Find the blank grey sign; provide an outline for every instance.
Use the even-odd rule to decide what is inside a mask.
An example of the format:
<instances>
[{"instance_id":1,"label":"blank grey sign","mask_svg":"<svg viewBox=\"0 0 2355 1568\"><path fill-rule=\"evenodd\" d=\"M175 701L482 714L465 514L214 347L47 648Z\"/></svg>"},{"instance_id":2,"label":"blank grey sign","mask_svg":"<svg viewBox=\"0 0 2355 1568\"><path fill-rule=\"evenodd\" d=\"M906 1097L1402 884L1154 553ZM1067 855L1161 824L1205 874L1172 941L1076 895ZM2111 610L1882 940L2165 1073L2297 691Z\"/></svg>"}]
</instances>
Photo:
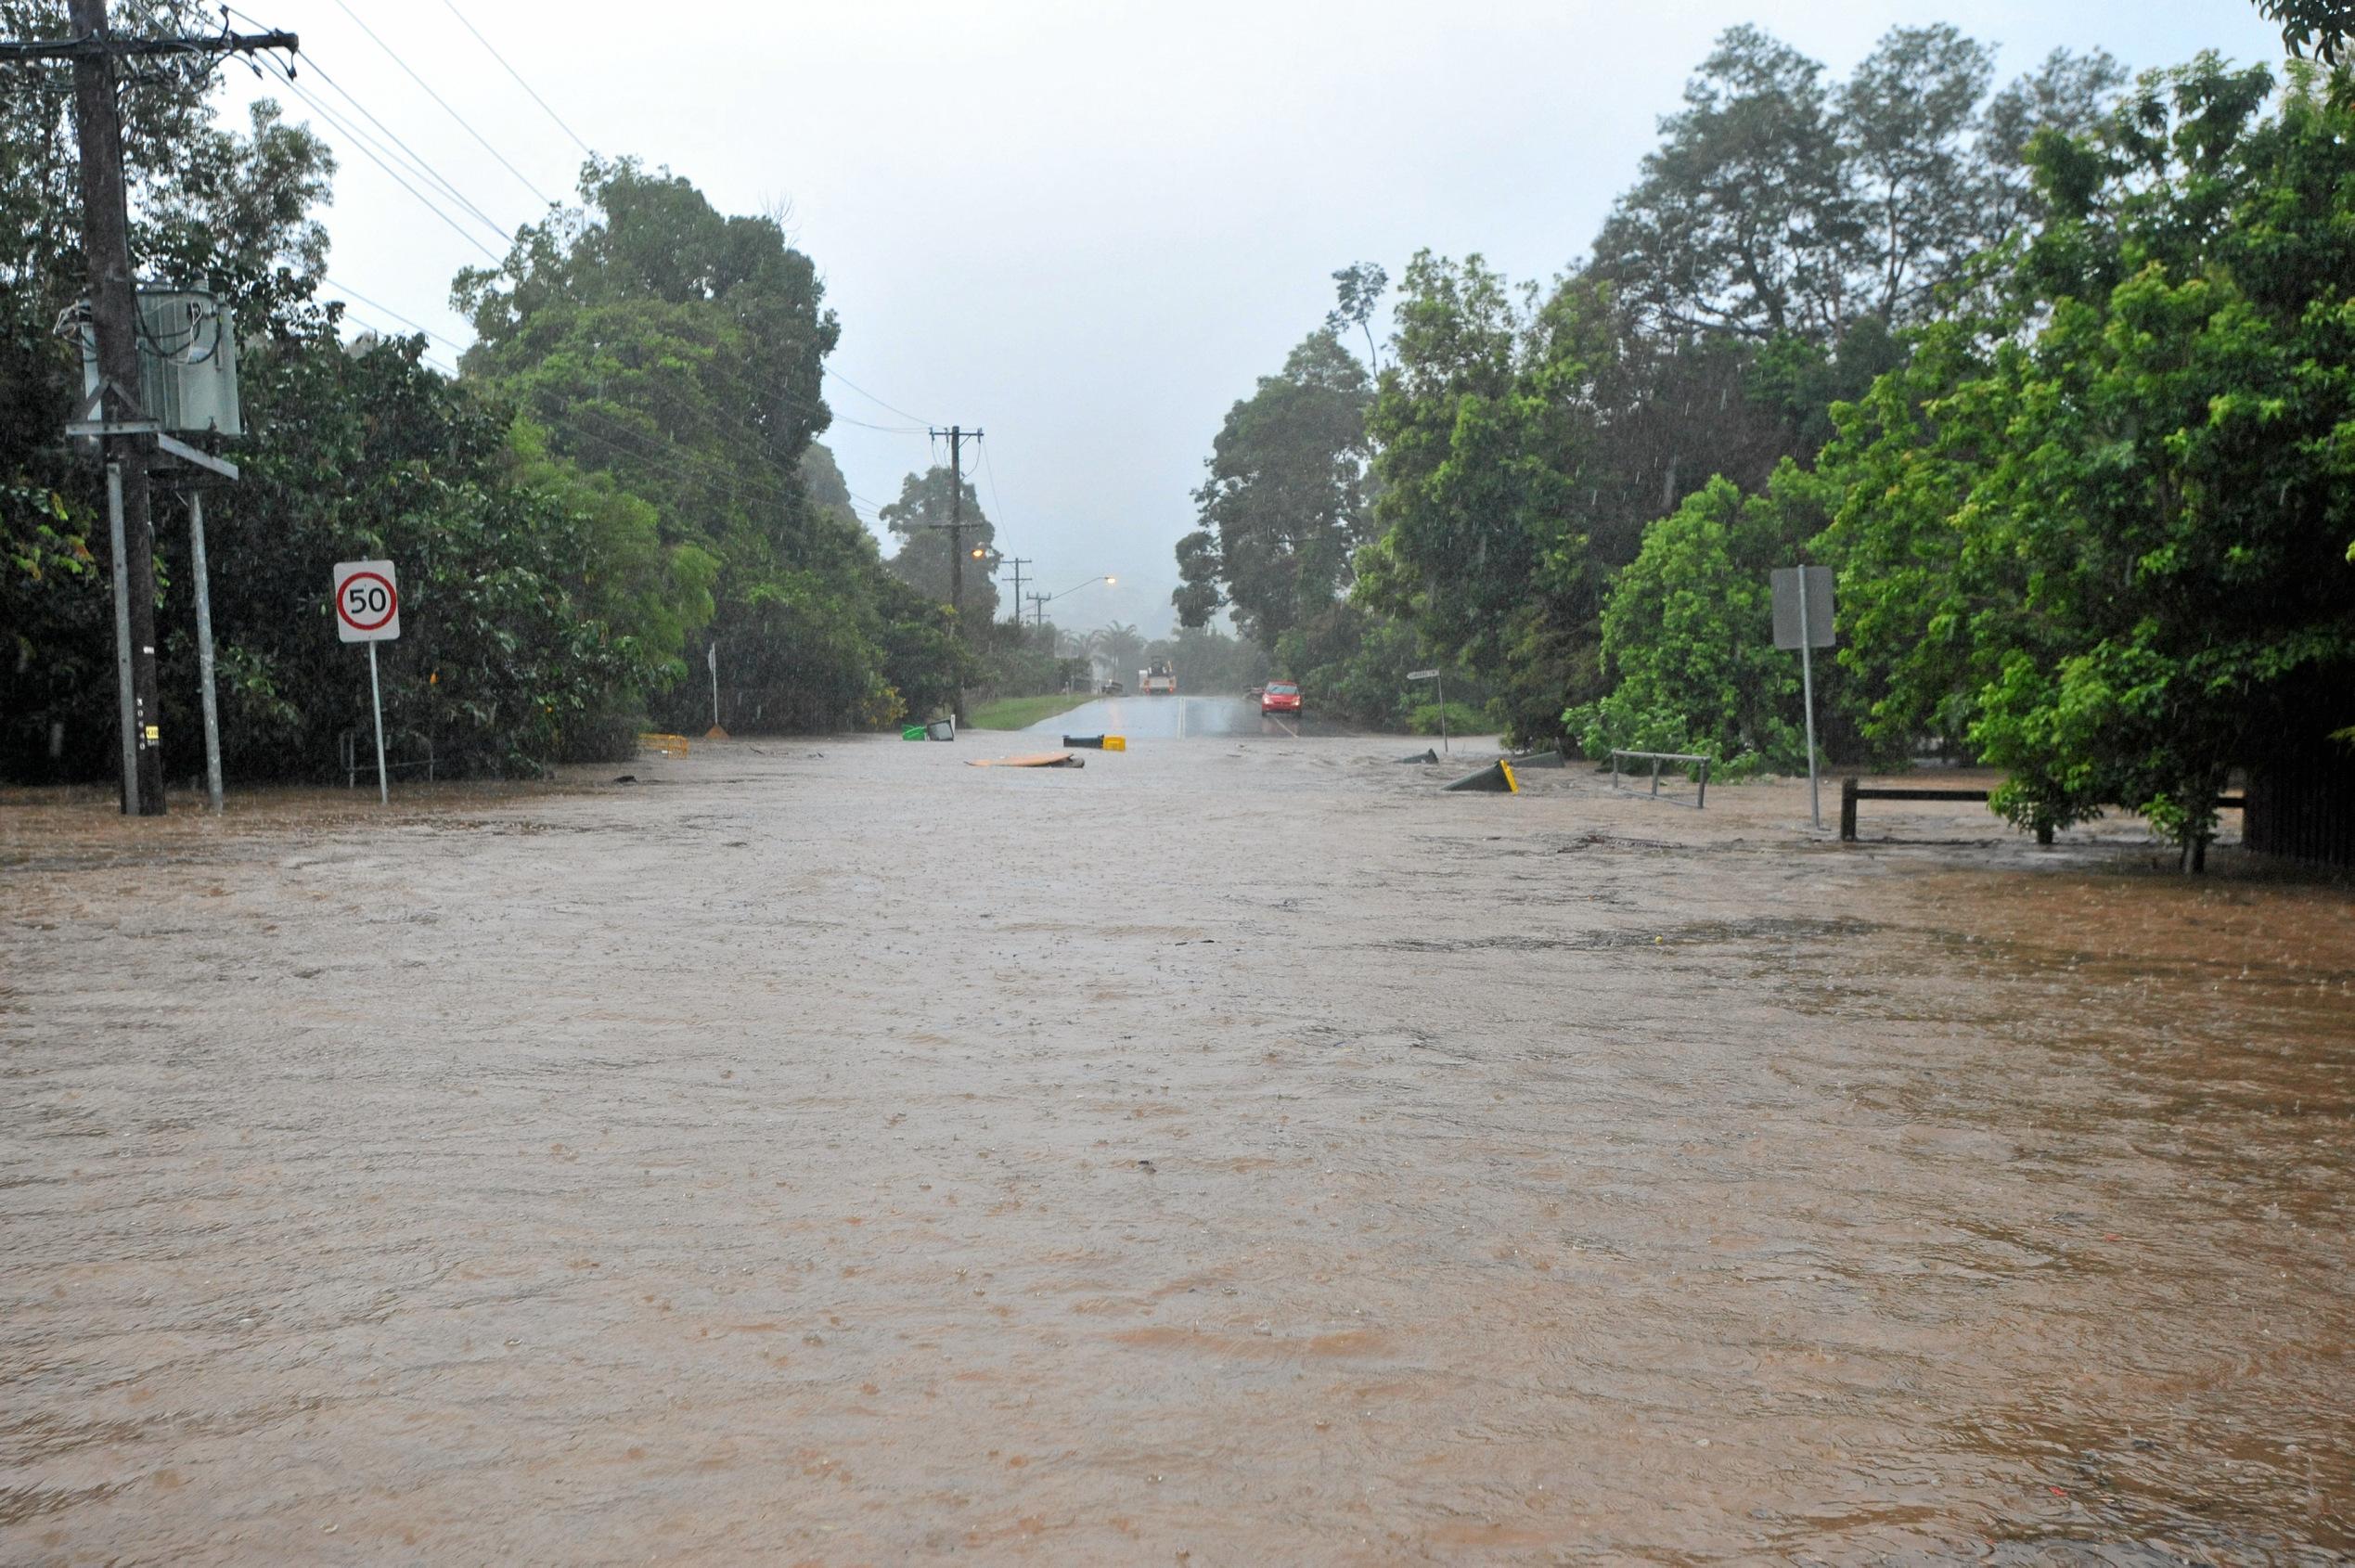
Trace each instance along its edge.
<instances>
[{"instance_id":1,"label":"blank grey sign","mask_svg":"<svg viewBox=\"0 0 2355 1568\"><path fill-rule=\"evenodd\" d=\"M1773 643L1780 649L1796 649L1802 645L1799 585L1802 572L1806 581L1807 645L1813 647L1834 647L1834 574L1830 567L1809 566L1771 570Z\"/></svg>"}]
</instances>

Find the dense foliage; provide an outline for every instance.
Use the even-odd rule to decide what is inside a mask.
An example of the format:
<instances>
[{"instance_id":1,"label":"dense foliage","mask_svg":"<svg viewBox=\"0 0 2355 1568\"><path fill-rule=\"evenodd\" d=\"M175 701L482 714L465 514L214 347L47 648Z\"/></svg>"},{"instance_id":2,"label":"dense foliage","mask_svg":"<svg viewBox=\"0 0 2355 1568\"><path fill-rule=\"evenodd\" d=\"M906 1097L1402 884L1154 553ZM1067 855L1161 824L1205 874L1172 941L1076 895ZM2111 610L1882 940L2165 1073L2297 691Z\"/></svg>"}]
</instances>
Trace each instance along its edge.
<instances>
[{"instance_id":1,"label":"dense foliage","mask_svg":"<svg viewBox=\"0 0 2355 1568\"><path fill-rule=\"evenodd\" d=\"M2213 831L2213 802L2233 768L2311 752L2355 717L2355 111L2333 84L2302 70L2270 113L2271 76L2208 58L2147 77L2094 135L2040 140L2034 159L2052 215L2019 253L2007 313L1996 322L1942 324L1911 366L1841 415L1842 435L1822 467L1842 495L1827 543L1842 562L1852 665L1885 675L1875 727L1958 731L2011 776L1998 806L2022 824L2065 824L2112 802L2143 811L2194 848Z\"/></svg>"},{"instance_id":2,"label":"dense foliage","mask_svg":"<svg viewBox=\"0 0 2355 1568\"><path fill-rule=\"evenodd\" d=\"M704 656L716 647L725 723L749 728L837 728L942 711L978 666L937 598L887 572L822 446L821 365L837 334L812 265L768 220L723 217L687 181L623 161L586 168L580 205L520 232L505 263L456 280L480 337L455 381L423 363L423 340L344 341L337 307L318 304L331 157L265 99L239 133L212 123L203 71L166 58L123 93L135 263L144 278L208 285L236 312L248 436L231 444L244 479L205 492L225 760L235 777L321 777L334 768L341 735L366 724L367 662L335 639L324 592L332 561L383 554L403 572L404 638L381 649L388 727L396 761L431 751L444 769L527 774L559 759L614 754L648 721L699 729L710 720ZM0 208L18 238L0 259L0 778L75 779L109 771L114 718L111 605L93 539L104 533L97 471L59 439L81 374L74 346L51 328L84 289L69 71L14 68L0 109ZM187 479L156 488L165 740L175 774L199 766L186 519ZM44 36L65 25L56 7L0 0L0 33ZM192 7L160 6L136 25L158 32L204 27Z\"/></svg>"},{"instance_id":3,"label":"dense foliage","mask_svg":"<svg viewBox=\"0 0 2355 1568\"><path fill-rule=\"evenodd\" d=\"M840 335L809 258L789 246L774 219L721 215L688 180L625 161L591 162L581 179L582 204L521 231L502 266L461 273L454 293L478 334L462 368L546 428L550 450L636 495L656 499L669 585L676 595L709 595L707 642L716 647L721 675L721 722L732 728L823 728L887 724L947 690L950 650L938 604L885 573L872 538L845 509L815 501L804 480L806 456L830 418L819 392L824 357ZM649 694L657 720L700 727L709 699L670 647L659 648L669 680Z\"/></svg>"},{"instance_id":4,"label":"dense foliage","mask_svg":"<svg viewBox=\"0 0 2355 1568\"><path fill-rule=\"evenodd\" d=\"M1787 766L1788 675L1769 649L1757 588L1767 566L1811 554L1839 566L1842 680L1833 688L1833 714L1860 721L1862 746L1958 745L2007 773L1995 805L2018 825L2048 831L2120 803L2150 816L2197 857L2233 770L2318 754L2355 716L2355 512L2347 496L2355 436L2355 382L2347 367L2355 318L2355 121L2337 85L2303 71L2273 109L2270 73L2202 60L2145 77L2099 123L2074 135L2053 128L2029 146L2039 220L1994 254L1975 305L1920 328L1910 360L1831 412L1838 432L1809 475L1786 467L1761 495L1722 482L1646 533L1642 553L1614 586L1604 641L1619 682L1609 699L1569 713L1590 749L1682 733L1730 756L1749 749Z\"/></svg>"},{"instance_id":5,"label":"dense foliage","mask_svg":"<svg viewBox=\"0 0 2355 1568\"><path fill-rule=\"evenodd\" d=\"M1795 658L1771 648L1768 572L1807 559L1839 568L1839 659L1819 665L1819 735L1835 756L1889 763L1933 745L2005 768L1998 809L2046 830L2116 803L2145 813L2197 854L2230 774L2355 733L2355 521L2348 496L2355 433L2349 366L2355 291L2355 89L2301 66L2277 100L2271 74L2207 58L2128 84L2109 57L2061 55L1994 91L1990 50L1945 25L1893 30L1845 81L1754 27L1724 34L1581 264L1547 289L1504 278L1478 256L1411 258L1371 394L1332 359L1388 279L1363 264L1338 273L1340 308L1219 431L1178 601L1190 625L1227 607L1323 705L1369 722L1402 723L1408 664L1452 662L1510 731L1584 746L1710 751L1733 768L1805 766ZM2293 47L2336 48L2331 8L2280 5Z\"/></svg>"},{"instance_id":6,"label":"dense foliage","mask_svg":"<svg viewBox=\"0 0 2355 1568\"><path fill-rule=\"evenodd\" d=\"M2002 90L1990 91L1990 51L1944 26L1894 30L1845 83L1757 29L1733 29L1708 58L1584 263L1547 288L1512 281L1476 256L1415 255L1400 276L1388 350L1365 405L1363 436L1305 395L1303 356L1364 319L1387 276L1364 263L1335 274L1339 304L1319 336L1230 415L1214 448L1200 531L1179 545L1181 615L1197 624L1225 605L1247 632L1274 624L1278 664L1371 720L1396 711L1384 649L1412 647L1405 662L1461 661L1504 728L1531 740L1561 735L1567 705L1593 723L1611 691L1603 610L1615 574L1636 560L1648 525L1719 475L1752 493L1786 459L1808 463L1834 431L1828 410L1904 360L1907 333L1983 286L1980 254L2037 208L2023 150L2039 130L2088 125L2120 78L2108 58L2057 55ZM1296 541L1340 537L1354 546L1345 569L1326 572ZM1349 379L1328 376L1337 414Z\"/></svg>"}]
</instances>

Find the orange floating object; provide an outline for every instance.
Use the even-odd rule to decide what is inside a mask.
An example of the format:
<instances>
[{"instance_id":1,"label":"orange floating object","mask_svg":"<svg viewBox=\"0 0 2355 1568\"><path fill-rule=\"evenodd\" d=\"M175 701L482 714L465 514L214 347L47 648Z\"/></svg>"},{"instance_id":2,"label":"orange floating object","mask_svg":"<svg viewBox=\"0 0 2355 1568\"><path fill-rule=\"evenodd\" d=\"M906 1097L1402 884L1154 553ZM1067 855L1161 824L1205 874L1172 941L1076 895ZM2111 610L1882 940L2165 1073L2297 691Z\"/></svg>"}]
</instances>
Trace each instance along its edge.
<instances>
[{"instance_id":1,"label":"orange floating object","mask_svg":"<svg viewBox=\"0 0 2355 1568\"><path fill-rule=\"evenodd\" d=\"M981 767L1003 766L1008 767L1083 767L1085 761L1066 752L991 759L975 759L968 761L967 765Z\"/></svg>"}]
</instances>

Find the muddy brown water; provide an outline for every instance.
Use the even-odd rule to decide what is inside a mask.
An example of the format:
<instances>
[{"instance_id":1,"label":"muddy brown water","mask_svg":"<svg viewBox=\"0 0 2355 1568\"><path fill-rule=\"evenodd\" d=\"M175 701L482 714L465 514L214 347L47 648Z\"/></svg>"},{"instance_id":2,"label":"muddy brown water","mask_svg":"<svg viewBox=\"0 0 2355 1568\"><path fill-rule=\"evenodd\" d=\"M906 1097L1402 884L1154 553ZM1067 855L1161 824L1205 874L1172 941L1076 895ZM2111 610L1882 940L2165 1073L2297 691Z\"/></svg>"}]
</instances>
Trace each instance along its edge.
<instances>
[{"instance_id":1,"label":"muddy brown water","mask_svg":"<svg viewBox=\"0 0 2355 1568\"><path fill-rule=\"evenodd\" d=\"M1720 788L1700 815L1550 772L1519 797L1438 793L1396 741L1146 741L1068 773L962 767L1022 739L969 734L957 744L737 742L544 790L241 795L225 819L125 823L95 800L0 804L0 1560L10 1563L755 1562L1353 1563L1659 1562L2328 1562L2355 1554L2355 901L2343 884L2250 873L2228 851L2203 882L2159 875L2121 822L2040 855L1974 809L1890 808L1848 849L1808 838L1803 785Z\"/></svg>"}]
</instances>

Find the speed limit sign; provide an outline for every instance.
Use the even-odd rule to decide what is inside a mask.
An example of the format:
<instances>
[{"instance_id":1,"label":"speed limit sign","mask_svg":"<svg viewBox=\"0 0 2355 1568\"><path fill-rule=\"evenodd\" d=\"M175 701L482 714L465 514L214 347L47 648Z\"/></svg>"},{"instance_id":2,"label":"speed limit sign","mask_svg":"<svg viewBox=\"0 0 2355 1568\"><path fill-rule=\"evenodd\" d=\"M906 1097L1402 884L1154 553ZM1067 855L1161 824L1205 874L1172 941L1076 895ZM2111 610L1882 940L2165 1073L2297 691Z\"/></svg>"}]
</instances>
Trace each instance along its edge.
<instances>
[{"instance_id":1,"label":"speed limit sign","mask_svg":"<svg viewBox=\"0 0 2355 1568\"><path fill-rule=\"evenodd\" d=\"M333 601L340 639L346 643L394 640L400 636L399 596L393 563L388 560L367 560L339 563L333 569Z\"/></svg>"}]
</instances>

